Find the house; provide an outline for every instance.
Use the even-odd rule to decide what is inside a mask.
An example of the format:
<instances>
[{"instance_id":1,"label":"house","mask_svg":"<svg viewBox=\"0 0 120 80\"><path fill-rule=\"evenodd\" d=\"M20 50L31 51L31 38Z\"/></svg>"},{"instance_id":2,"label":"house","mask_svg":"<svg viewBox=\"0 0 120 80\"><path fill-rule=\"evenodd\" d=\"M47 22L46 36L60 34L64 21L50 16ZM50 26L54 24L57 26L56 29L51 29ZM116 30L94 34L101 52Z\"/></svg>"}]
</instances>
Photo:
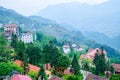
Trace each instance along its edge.
<instances>
[{"instance_id":1,"label":"house","mask_svg":"<svg viewBox=\"0 0 120 80\"><path fill-rule=\"evenodd\" d=\"M63 79L57 76L52 76L52 77L47 80L63 80Z\"/></svg>"},{"instance_id":2,"label":"house","mask_svg":"<svg viewBox=\"0 0 120 80\"><path fill-rule=\"evenodd\" d=\"M70 46L66 44L67 45L63 45L63 52L66 54L70 53Z\"/></svg>"},{"instance_id":3,"label":"house","mask_svg":"<svg viewBox=\"0 0 120 80\"><path fill-rule=\"evenodd\" d=\"M22 33L21 40L22 41L25 43L33 43L33 34L32 33L28 31L25 31Z\"/></svg>"},{"instance_id":4,"label":"house","mask_svg":"<svg viewBox=\"0 0 120 80\"><path fill-rule=\"evenodd\" d=\"M98 53L99 56L101 54L104 53L106 58L107 59L106 51L104 50L102 51L101 49L97 48L95 49L89 49L87 54L83 54L79 57L82 59L89 59L93 61L96 53Z\"/></svg>"},{"instance_id":5,"label":"house","mask_svg":"<svg viewBox=\"0 0 120 80\"><path fill-rule=\"evenodd\" d=\"M29 68L29 71L38 72L39 72L40 68L31 64L28 64ZM18 60L15 60L14 63L15 64L19 66L22 66L22 61Z\"/></svg>"},{"instance_id":6,"label":"house","mask_svg":"<svg viewBox=\"0 0 120 80\"><path fill-rule=\"evenodd\" d=\"M116 74L120 74L120 64L112 64L112 65L114 69L114 73Z\"/></svg>"},{"instance_id":7,"label":"house","mask_svg":"<svg viewBox=\"0 0 120 80\"><path fill-rule=\"evenodd\" d=\"M65 71L64 69L64 74L70 75L74 74L69 70L71 69L66 69Z\"/></svg>"},{"instance_id":8,"label":"house","mask_svg":"<svg viewBox=\"0 0 120 80\"><path fill-rule=\"evenodd\" d=\"M12 80L32 80L29 76L17 74L17 75L12 76L11 79Z\"/></svg>"},{"instance_id":9,"label":"house","mask_svg":"<svg viewBox=\"0 0 120 80\"><path fill-rule=\"evenodd\" d=\"M4 36L9 40L7 41L11 41L12 37L12 34L17 34L17 26L14 24L5 24L4 27Z\"/></svg>"},{"instance_id":10,"label":"house","mask_svg":"<svg viewBox=\"0 0 120 80\"><path fill-rule=\"evenodd\" d=\"M109 80L107 78L103 78L97 75L92 74L88 74L85 80Z\"/></svg>"},{"instance_id":11,"label":"house","mask_svg":"<svg viewBox=\"0 0 120 80\"><path fill-rule=\"evenodd\" d=\"M29 72L33 71L34 72L39 72L40 70L40 68L31 64L28 64L29 68ZM46 67L47 64L44 65L45 72L50 78L52 76L50 71L45 69L47 68ZM22 66L22 61L18 60L15 60L14 63L15 64L19 66ZM50 64L48 64L48 68L47 69L50 69L51 68Z\"/></svg>"}]
</instances>

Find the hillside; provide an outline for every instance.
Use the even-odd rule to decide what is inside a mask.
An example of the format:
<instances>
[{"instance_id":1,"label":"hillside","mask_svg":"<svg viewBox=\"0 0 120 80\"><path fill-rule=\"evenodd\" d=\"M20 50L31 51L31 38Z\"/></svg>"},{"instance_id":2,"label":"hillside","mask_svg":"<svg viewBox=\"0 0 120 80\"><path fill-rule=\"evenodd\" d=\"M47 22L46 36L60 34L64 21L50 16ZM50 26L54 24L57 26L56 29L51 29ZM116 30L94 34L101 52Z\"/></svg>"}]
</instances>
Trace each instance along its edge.
<instances>
[{"instance_id":1,"label":"hillside","mask_svg":"<svg viewBox=\"0 0 120 80\"><path fill-rule=\"evenodd\" d=\"M16 12L12 10L1 7L0 8L0 23L4 24L8 23L12 23L16 24L22 28L23 30L38 31L43 32L45 34L56 37L58 39L68 40L68 39L72 41L80 41L84 39L84 37L81 33L81 32L72 31L68 30L60 25L54 21L50 20L46 18L35 16L26 17L21 15ZM77 32L78 34L79 32L79 38L78 36Z\"/></svg>"},{"instance_id":2,"label":"hillside","mask_svg":"<svg viewBox=\"0 0 120 80\"><path fill-rule=\"evenodd\" d=\"M120 25L119 21L120 23L119 17L120 19L119 13L120 15L120 11L119 7L120 1L116 0L107 0L109 1L101 4L96 5L92 5L84 4L76 2L70 3L64 3L56 5L49 6L46 8L38 12L38 15L41 16L54 20L55 20L60 23L64 23L68 24L72 26L77 30L84 31L91 31L98 32L106 34L104 35L112 36L112 37L120 35Z\"/></svg>"},{"instance_id":3,"label":"hillside","mask_svg":"<svg viewBox=\"0 0 120 80\"><path fill-rule=\"evenodd\" d=\"M111 47L118 49L120 49L120 43L119 45L120 36L114 37L112 38L102 33L96 32L82 32L84 36L91 40L97 41L96 42L101 44L110 46ZM98 37L98 35L99 35L99 36Z\"/></svg>"}]
</instances>

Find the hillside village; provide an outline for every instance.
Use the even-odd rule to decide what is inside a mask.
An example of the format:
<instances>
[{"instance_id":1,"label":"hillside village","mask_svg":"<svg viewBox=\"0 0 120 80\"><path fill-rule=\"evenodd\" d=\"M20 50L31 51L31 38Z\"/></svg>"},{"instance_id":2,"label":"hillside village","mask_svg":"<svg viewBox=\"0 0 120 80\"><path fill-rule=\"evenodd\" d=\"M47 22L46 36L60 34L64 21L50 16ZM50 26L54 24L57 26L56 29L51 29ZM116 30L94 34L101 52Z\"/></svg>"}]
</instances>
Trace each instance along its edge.
<instances>
[{"instance_id":1,"label":"hillside village","mask_svg":"<svg viewBox=\"0 0 120 80\"><path fill-rule=\"evenodd\" d=\"M86 48L81 46L76 43L73 43L65 42L61 44L55 39L52 40L47 38L45 39L49 41L44 43L45 38L42 40L43 35L39 33L34 32L30 31L19 31L21 30L16 24L12 24L11 23L7 24L0 24L1 31L0 34L0 80L116 80L113 78L119 78L120 70L120 64L112 63L110 62L108 57L107 56L107 52L101 45L101 48ZM41 45L36 45L36 44L40 44ZM115 79L118 80L120 79Z\"/></svg>"}]
</instances>

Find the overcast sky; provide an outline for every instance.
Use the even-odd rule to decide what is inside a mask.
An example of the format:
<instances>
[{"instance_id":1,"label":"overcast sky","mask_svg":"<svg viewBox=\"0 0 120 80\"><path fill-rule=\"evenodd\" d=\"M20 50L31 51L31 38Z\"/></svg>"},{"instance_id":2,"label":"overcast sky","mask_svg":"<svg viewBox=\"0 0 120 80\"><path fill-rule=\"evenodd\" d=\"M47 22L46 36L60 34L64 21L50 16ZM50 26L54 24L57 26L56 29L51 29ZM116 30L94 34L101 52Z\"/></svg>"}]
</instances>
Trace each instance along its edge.
<instances>
[{"instance_id":1,"label":"overcast sky","mask_svg":"<svg viewBox=\"0 0 120 80\"><path fill-rule=\"evenodd\" d=\"M103 3L109 0L0 0L0 6L2 6L9 9L12 9L23 15L27 16L35 14L41 10L47 7L47 6L54 5L62 3L74 2L85 3L91 5L95 5Z\"/></svg>"}]
</instances>

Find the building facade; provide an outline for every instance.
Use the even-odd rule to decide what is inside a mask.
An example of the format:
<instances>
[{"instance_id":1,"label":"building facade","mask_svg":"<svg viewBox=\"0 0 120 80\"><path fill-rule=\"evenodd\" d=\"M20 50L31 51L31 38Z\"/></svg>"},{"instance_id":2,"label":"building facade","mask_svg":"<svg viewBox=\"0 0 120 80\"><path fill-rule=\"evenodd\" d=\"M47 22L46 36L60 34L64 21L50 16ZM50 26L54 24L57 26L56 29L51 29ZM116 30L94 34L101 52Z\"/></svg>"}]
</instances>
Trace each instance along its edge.
<instances>
[{"instance_id":1,"label":"building facade","mask_svg":"<svg viewBox=\"0 0 120 80\"><path fill-rule=\"evenodd\" d=\"M22 33L21 40L22 41L25 43L33 43L33 34L31 32L25 31Z\"/></svg>"},{"instance_id":2,"label":"building facade","mask_svg":"<svg viewBox=\"0 0 120 80\"><path fill-rule=\"evenodd\" d=\"M14 24L5 24L4 27L4 36L9 40L7 41L11 41L12 37L12 34L17 34L17 26Z\"/></svg>"}]
</instances>

